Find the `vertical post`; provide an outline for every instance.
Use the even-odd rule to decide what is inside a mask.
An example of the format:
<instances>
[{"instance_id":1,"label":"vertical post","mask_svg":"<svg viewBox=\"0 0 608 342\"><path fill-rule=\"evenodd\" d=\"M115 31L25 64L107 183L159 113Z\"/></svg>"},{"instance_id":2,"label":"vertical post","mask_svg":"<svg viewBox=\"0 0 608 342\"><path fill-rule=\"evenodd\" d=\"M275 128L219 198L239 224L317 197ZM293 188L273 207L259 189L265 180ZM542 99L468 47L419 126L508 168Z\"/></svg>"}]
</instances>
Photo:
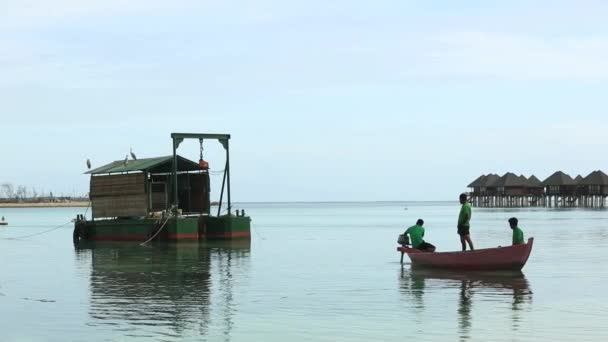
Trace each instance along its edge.
<instances>
[{"instance_id":1,"label":"vertical post","mask_svg":"<svg viewBox=\"0 0 608 342\"><path fill-rule=\"evenodd\" d=\"M144 185L145 191L147 194L147 209L148 213L151 212L152 207L151 206L152 201L151 198L151 193L152 193L151 189L151 185L148 178L149 177L149 173L148 172L144 172Z\"/></svg>"},{"instance_id":2,"label":"vertical post","mask_svg":"<svg viewBox=\"0 0 608 342\"><path fill-rule=\"evenodd\" d=\"M227 200L228 204L227 209L228 216L232 215L231 214L231 198L230 177L230 166L229 162L230 158L229 151L229 140L226 140L226 164L227 184Z\"/></svg>"},{"instance_id":3,"label":"vertical post","mask_svg":"<svg viewBox=\"0 0 608 342\"><path fill-rule=\"evenodd\" d=\"M176 141L174 137L173 140L173 169L172 174L173 188L174 196L173 205L175 205L175 210L177 210L178 204L178 194L177 173L177 158L176 149L177 151Z\"/></svg>"},{"instance_id":4,"label":"vertical post","mask_svg":"<svg viewBox=\"0 0 608 342\"><path fill-rule=\"evenodd\" d=\"M226 181L227 169L228 165L226 164L223 177L221 189L219 202L218 205L218 212L217 216L219 217L221 213L221 209L222 205L224 190Z\"/></svg>"}]
</instances>

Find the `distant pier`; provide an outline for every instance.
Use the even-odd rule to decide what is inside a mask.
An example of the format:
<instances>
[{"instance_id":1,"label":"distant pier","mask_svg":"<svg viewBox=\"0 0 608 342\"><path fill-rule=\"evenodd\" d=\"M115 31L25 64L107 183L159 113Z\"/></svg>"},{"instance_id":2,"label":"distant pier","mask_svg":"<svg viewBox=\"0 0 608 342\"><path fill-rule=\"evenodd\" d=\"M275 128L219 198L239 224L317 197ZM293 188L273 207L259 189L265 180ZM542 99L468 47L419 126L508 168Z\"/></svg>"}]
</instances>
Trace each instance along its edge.
<instances>
[{"instance_id":1,"label":"distant pier","mask_svg":"<svg viewBox=\"0 0 608 342\"><path fill-rule=\"evenodd\" d=\"M472 205L478 207L501 208L530 207L552 207L567 208L574 207L597 208L608 208L608 175L598 169L585 177L579 176L573 178L561 171L557 171L542 182L533 175L528 178L523 175L518 176L510 171L502 176L495 174L482 175L467 186L471 189L469 194Z\"/></svg>"}]
</instances>

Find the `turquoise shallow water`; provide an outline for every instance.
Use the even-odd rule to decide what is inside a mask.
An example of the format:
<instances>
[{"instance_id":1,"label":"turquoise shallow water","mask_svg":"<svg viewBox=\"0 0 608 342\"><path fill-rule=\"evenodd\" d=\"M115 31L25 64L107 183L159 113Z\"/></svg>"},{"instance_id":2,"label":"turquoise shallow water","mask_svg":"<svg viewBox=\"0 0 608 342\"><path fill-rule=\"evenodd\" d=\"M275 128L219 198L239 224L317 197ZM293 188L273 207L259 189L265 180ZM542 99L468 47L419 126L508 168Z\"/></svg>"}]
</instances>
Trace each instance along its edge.
<instances>
[{"instance_id":1,"label":"turquoise shallow water","mask_svg":"<svg viewBox=\"0 0 608 342\"><path fill-rule=\"evenodd\" d=\"M310 203L238 205L253 217L253 237L250 243L139 246L135 243L105 244L75 249L71 242L72 224L28 239L10 239L40 232L67 222L83 209L0 209L11 225L0 228L0 329L2 341L120 341L128 340L287 341L401 341L414 338L418 341L526 341L551 340L608 341L608 291L608 211L526 209L520 210L474 209L471 234L478 248L510 244L510 232L506 220L517 215L527 237L535 236L535 247L521 275L467 275L439 272L412 271L408 264L401 268L395 242L398 234L420 217L426 220L427 239L441 250L456 250L460 246L454 223L459 209L456 203Z\"/></svg>"}]
</instances>

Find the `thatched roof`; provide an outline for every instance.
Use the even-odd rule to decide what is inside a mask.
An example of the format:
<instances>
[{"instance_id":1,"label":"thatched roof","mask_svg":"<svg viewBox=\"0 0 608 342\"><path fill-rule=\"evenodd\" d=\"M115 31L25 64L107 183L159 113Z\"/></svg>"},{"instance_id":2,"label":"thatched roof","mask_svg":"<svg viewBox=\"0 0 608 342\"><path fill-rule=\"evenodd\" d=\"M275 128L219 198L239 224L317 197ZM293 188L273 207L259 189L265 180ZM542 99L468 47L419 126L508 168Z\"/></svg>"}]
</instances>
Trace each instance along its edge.
<instances>
[{"instance_id":1,"label":"thatched roof","mask_svg":"<svg viewBox=\"0 0 608 342\"><path fill-rule=\"evenodd\" d=\"M561 171L557 171L542 182L543 187L544 186L549 186L570 185L575 185L574 181L570 176L566 174Z\"/></svg>"},{"instance_id":2,"label":"thatched roof","mask_svg":"<svg viewBox=\"0 0 608 342\"><path fill-rule=\"evenodd\" d=\"M577 178L574 178L575 183L578 184L583 180L583 178L580 174L575 177Z\"/></svg>"},{"instance_id":3,"label":"thatched roof","mask_svg":"<svg viewBox=\"0 0 608 342\"><path fill-rule=\"evenodd\" d=\"M599 170L593 172L587 176L578 183L580 185L608 185L608 175L607 175L603 172Z\"/></svg>"},{"instance_id":4,"label":"thatched roof","mask_svg":"<svg viewBox=\"0 0 608 342\"><path fill-rule=\"evenodd\" d=\"M486 175L482 175L476 179L467 186L470 188L482 187L484 185L487 178L487 176Z\"/></svg>"},{"instance_id":5,"label":"thatched roof","mask_svg":"<svg viewBox=\"0 0 608 342\"><path fill-rule=\"evenodd\" d=\"M535 176L533 175L532 174L528 180L528 186L531 187L539 188L543 187L542 182Z\"/></svg>"},{"instance_id":6,"label":"thatched roof","mask_svg":"<svg viewBox=\"0 0 608 342\"><path fill-rule=\"evenodd\" d=\"M501 177L496 174L490 174L486 176L485 183L481 186L486 187L496 187L495 183L500 179L500 178Z\"/></svg>"},{"instance_id":7,"label":"thatched roof","mask_svg":"<svg viewBox=\"0 0 608 342\"><path fill-rule=\"evenodd\" d=\"M508 172L497 180L496 182L492 184L492 186L499 187L527 187L527 179L524 177L522 178L512 173Z\"/></svg>"},{"instance_id":8,"label":"thatched roof","mask_svg":"<svg viewBox=\"0 0 608 342\"><path fill-rule=\"evenodd\" d=\"M530 184L528 184L528 179L529 178L525 177L523 174L519 176L519 178L526 186Z\"/></svg>"}]
</instances>

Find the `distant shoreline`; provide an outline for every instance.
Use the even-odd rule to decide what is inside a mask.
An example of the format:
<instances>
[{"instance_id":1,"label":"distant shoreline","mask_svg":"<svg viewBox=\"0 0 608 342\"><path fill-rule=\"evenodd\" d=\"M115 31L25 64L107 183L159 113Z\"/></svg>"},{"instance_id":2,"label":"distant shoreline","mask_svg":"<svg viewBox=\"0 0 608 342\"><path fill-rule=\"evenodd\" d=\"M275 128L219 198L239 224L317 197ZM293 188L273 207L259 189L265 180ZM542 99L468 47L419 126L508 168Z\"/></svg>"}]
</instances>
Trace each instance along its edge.
<instances>
[{"instance_id":1,"label":"distant shoreline","mask_svg":"<svg viewBox=\"0 0 608 342\"><path fill-rule=\"evenodd\" d=\"M43 208L66 207L88 207L91 202L85 201L74 201L70 202L57 202L53 203L49 202L35 203L0 203L0 208Z\"/></svg>"},{"instance_id":2,"label":"distant shoreline","mask_svg":"<svg viewBox=\"0 0 608 342\"><path fill-rule=\"evenodd\" d=\"M250 202L245 201L241 202L233 202L232 205L245 205L252 204L256 205L263 204L275 205L288 204L367 204L393 204L410 205L430 203L457 203L457 201L449 200L421 201L398 201L391 200L387 201L280 201L274 202L270 201ZM29 203L0 203L0 208L50 208L73 207L88 207L91 203L88 201L73 201L69 202L51 202ZM217 207L218 203L216 202L210 202L211 206ZM224 201L223 206L227 205Z\"/></svg>"}]
</instances>

